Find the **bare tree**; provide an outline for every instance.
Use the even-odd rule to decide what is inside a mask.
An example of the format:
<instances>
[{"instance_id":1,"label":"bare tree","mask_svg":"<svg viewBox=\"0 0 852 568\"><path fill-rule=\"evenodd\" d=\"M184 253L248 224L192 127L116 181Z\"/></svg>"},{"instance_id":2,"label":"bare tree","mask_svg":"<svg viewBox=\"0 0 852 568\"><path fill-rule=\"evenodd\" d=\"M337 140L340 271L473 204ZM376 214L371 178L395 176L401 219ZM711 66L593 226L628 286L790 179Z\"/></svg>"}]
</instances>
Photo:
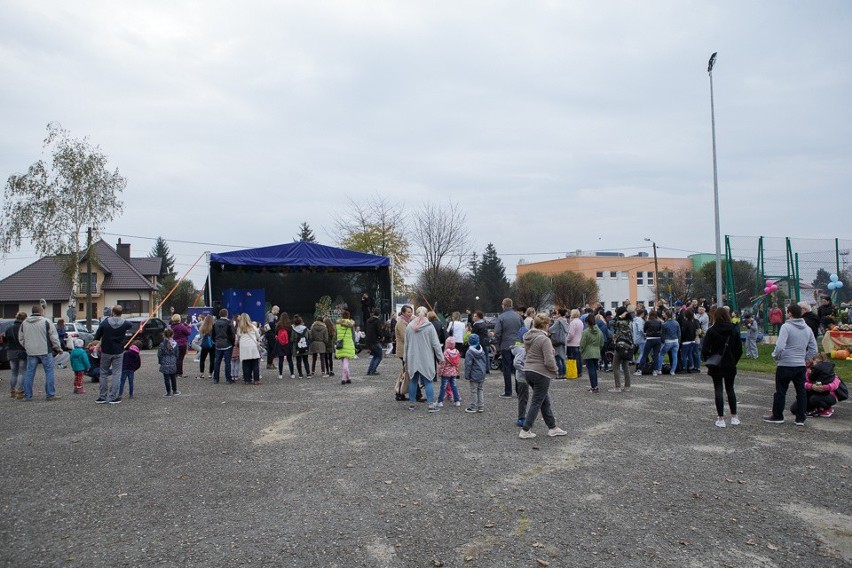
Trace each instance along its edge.
<instances>
[{"instance_id":1,"label":"bare tree","mask_svg":"<svg viewBox=\"0 0 852 568\"><path fill-rule=\"evenodd\" d=\"M411 214L412 225L411 240L420 249L422 256L421 267L424 272L436 272L443 268L450 268L457 271L461 269L465 259L470 255L470 242L465 213L459 204L451 201L444 205L428 201Z\"/></svg>"},{"instance_id":2,"label":"bare tree","mask_svg":"<svg viewBox=\"0 0 852 568\"><path fill-rule=\"evenodd\" d=\"M377 194L365 201L360 201L350 198L344 212L335 215L334 220L336 235L339 246L352 250L389 257L393 262L393 278L394 290L400 292L405 290L405 276L409 275L410 244L406 229L406 216L401 205L393 203L386 198Z\"/></svg>"}]
</instances>

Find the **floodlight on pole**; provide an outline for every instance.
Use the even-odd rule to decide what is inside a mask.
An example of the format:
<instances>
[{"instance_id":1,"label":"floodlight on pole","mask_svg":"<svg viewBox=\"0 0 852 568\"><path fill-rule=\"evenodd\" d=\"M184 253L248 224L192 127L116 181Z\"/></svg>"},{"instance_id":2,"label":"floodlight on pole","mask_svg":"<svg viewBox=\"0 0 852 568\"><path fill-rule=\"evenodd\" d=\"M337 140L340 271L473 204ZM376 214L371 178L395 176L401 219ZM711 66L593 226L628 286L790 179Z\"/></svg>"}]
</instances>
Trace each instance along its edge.
<instances>
[{"instance_id":1,"label":"floodlight on pole","mask_svg":"<svg viewBox=\"0 0 852 568\"><path fill-rule=\"evenodd\" d=\"M717 167L716 137L715 132L715 116L713 82L712 72L716 61L717 52L714 52L711 56L708 63L708 72L710 79L711 109L712 147L713 159L714 195L715 227L716 265L716 305L720 306L724 305L722 290L721 238L720 224L718 182Z\"/></svg>"}]
</instances>

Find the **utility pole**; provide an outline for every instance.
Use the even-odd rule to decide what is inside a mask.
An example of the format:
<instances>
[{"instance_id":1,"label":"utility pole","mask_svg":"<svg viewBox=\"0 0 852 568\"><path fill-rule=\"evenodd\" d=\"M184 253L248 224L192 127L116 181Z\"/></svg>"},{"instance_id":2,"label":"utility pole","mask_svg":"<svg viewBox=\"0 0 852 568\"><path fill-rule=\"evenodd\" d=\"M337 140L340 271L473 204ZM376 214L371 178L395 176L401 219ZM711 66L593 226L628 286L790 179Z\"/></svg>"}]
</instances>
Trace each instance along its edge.
<instances>
[{"instance_id":1,"label":"utility pole","mask_svg":"<svg viewBox=\"0 0 852 568\"><path fill-rule=\"evenodd\" d=\"M716 304L719 308L724 305L723 299L722 282L721 247L718 183L717 166L714 99L712 71L716 60L717 53L713 52L708 64L708 72L710 80L711 108L712 145L713 157L714 197L715 221L716 257Z\"/></svg>"},{"instance_id":2,"label":"utility pole","mask_svg":"<svg viewBox=\"0 0 852 568\"><path fill-rule=\"evenodd\" d=\"M92 328L92 288L91 284L92 278L92 265L91 261L92 247L92 228L88 226L87 233L87 244L86 263L87 279L86 302L86 325L87 329L91 334Z\"/></svg>"}]
</instances>

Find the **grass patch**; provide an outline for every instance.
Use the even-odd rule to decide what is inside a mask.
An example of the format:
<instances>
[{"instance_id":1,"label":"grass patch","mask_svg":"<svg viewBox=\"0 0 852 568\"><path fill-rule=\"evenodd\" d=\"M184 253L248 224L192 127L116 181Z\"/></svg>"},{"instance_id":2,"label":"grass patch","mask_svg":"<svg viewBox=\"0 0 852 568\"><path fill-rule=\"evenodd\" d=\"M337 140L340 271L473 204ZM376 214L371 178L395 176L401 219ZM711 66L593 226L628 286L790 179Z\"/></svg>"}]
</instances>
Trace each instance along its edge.
<instances>
[{"instance_id":1,"label":"grass patch","mask_svg":"<svg viewBox=\"0 0 852 568\"><path fill-rule=\"evenodd\" d=\"M759 356L757 360L745 358L745 351L737 366L738 371L769 373L774 375L776 366L771 354L775 345L759 344L758 346ZM852 379L852 360L833 360L836 369L836 373L846 382Z\"/></svg>"}]
</instances>

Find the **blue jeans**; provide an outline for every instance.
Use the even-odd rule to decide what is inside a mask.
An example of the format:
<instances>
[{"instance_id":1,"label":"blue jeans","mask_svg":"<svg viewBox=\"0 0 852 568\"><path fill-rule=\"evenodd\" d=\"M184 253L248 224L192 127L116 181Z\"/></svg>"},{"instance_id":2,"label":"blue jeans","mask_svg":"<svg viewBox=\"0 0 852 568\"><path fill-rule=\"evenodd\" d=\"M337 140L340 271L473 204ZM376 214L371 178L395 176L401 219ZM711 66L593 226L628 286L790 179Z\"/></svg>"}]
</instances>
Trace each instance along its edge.
<instances>
[{"instance_id":1,"label":"blue jeans","mask_svg":"<svg viewBox=\"0 0 852 568\"><path fill-rule=\"evenodd\" d=\"M657 371L661 371L663 358L666 353L671 353L671 372L675 372L677 368L679 346L677 341L671 341L673 342L666 341L663 345L658 358L656 367Z\"/></svg>"},{"instance_id":2,"label":"blue jeans","mask_svg":"<svg viewBox=\"0 0 852 568\"><path fill-rule=\"evenodd\" d=\"M643 349L639 362L640 367L647 361L648 354L652 356L652 369L657 370L661 369L661 360L660 355L661 343L662 343L660 338L648 338L645 343Z\"/></svg>"},{"instance_id":3,"label":"blue jeans","mask_svg":"<svg viewBox=\"0 0 852 568\"><path fill-rule=\"evenodd\" d=\"M693 369L700 370L699 351L699 346L697 342L693 342L691 343L686 343L682 345L681 359L683 360L683 367L687 370Z\"/></svg>"},{"instance_id":4,"label":"blue jeans","mask_svg":"<svg viewBox=\"0 0 852 568\"><path fill-rule=\"evenodd\" d=\"M598 387L598 367L599 359L586 359L585 362L588 370L590 385L593 389Z\"/></svg>"},{"instance_id":5,"label":"blue jeans","mask_svg":"<svg viewBox=\"0 0 852 568\"><path fill-rule=\"evenodd\" d=\"M559 355L555 355L555 358L557 366L557 376L561 378L565 376L566 369L565 362L564 358Z\"/></svg>"},{"instance_id":6,"label":"blue jeans","mask_svg":"<svg viewBox=\"0 0 852 568\"><path fill-rule=\"evenodd\" d=\"M24 380L25 399L30 400L33 395L33 385L36 367L40 363L44 366L46 379L45 386L45 394L47 398L55 397L54 376L54 360L51 354L28 356L26 374Z\"/></svg>"},{"instance_id":7,"label":"blue jeans","mask_svg":"<svg viewBox=\"0 0 852 568\"><path fill-rule=\"evenodd\" d=\"M635 356L639 358L636 362L642 363L641 362L641 357L644 351L645 341L641 341L643 342L635 342L636 352Z\"/></svg>"},{"instance_id":8,"label":"blue jeans","mask_svg":"<svg viewBox=\"0 0 852 568\"><path fill-rule=\"evenodd\" d=\"M383 354L383 347L381 343L375 343L370 346L370 350L372 357L368 367L367 374L370 375L376 373L378 366L382 360Z\"/></svg>"},{"instance_id":9,"label":"blue jeans","mask_svg":"<svg viewBox=\"0 0 852 568\"><path fill-rule=\"evenodd\" d=\"M453 376L441 376L441 383L438 400L439 402L443 402L445 394L447 384L451 385L451 389L453 394L453 401L460 401L460 396L457 387L457 378Z\"/></svg>"},{"instance_id":10,"label":"blue jeans","mask_svg":"<svg viewBox=\"0 0 852 568\"><path fill-rule=\"evenodd\" d=\"M420 373L416 372L410 381L409 388L409 402L414 403L416 399L417 388L419 384L424 388L428 404L432 404L434 401L434 396L432 380L425 377Z\"/></svg>"},{"instance_id":11,"label":"blue jeans","mask_svg":"<svg viewBox=\"0 0 852 568\"><path fill-rule=\"evenodd\" d=\"M18 356L15 356L9 360L11 377L10 380L10 393L23 392L25 387L25 382L26 366L23 359L18 358Z\"/></svg>"},{"instance_id":12,"label":"blue jeans","mask_svg":"<svg viewBox=\"0 0 852 568\"><path fill-rule=\"evenodd\" d=\"M232 382L231 367L231 363L230 365L232 355L233 347L230 347L226 349L216 349L214 359L213 379L214 383L218 383L220 376L220 369L223 359L225 362L225 378L228 383Z\"/></svg>"},{"instance_id":13,"label":"blue jeans","mask_svg":"<svg viewBox=\"0 0 852 568\"><path fill-rule=\"evenodd\" d=\"M130 397L132 398L134 393L134 383L135 371L131 370L123 370L121 375L118 396L119 397L123 396L125 381L128 385L128 392Z\"/></svg>"}]
</instances>

